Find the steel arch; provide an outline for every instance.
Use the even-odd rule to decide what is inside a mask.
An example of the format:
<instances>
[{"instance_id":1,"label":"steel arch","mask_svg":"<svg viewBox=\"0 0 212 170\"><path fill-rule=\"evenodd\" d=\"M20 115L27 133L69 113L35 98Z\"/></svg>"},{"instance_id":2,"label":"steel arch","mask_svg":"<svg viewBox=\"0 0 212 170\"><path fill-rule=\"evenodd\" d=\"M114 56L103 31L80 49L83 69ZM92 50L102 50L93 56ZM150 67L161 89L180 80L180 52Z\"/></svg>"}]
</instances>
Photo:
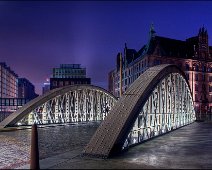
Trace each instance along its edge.
<instances>
[{"instance_id":1,"label":"steel arch","mask_svg":"<svg viewBox=\"0 0 212 170\"><path fill-rule=\"evenodd\" d=\"M90 85L70 85L72 86L67 86L55 89L54 89L43 95L38 97L31 101L26 104L8 117L0 123L0 128L3 128L7 126L22 125L40 124L63 123L75 122L104 120L112 106L114 105L117 100L117 98L104 89L96 86Z\"/></svg>"},{"instance_id":2,"label":"steel arch","mask_svg":"<svg viewBox=\"0 0 212 170\"><path fill-rule=\"evenodd\" d=\"M152 67L145 71L128 89L123 95L112 109L109 114L99 127L84 150L82 154L99 157L108 157L121 151L135 144L141 143L143 141L172 130L191 123L195 120L195 111L193 105L192 97L189 85L184 74L177 66L165 64Z\"/></svg>"}]
</instances>

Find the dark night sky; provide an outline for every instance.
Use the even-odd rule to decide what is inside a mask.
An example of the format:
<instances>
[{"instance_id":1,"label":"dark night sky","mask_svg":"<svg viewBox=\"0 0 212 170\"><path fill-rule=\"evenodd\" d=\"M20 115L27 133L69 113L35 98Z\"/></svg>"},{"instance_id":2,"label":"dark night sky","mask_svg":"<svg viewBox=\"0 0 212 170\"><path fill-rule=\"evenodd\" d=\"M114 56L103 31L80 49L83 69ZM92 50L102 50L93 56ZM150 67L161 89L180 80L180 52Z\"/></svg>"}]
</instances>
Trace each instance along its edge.
<instances>
[{"instance_id":1,"label":"dark night sky","mask_svg":"<svg viewBox=\"0 0 212 170\"><path fill-rule=\"evenodd\" d=\"M199 28L203 26L208 30L209 38L209 43L212 47L212 39L210 38L212 34L212 2L208 1L203 2L199 1L124 1L49 1L30 1L26 2L0 1L0 62L4 62L21 77L29 79L36 87L36 92L41 94L41 89L44 82L51 76L52 68L57 67L61 64L71 64L78 63L87 68L87 76L91 78L93 84L106 88L108 85L108 72L115 68L116 56L118 52L123 51L125 41L128 47L138 50L148 41L148 34L150 25L152 21L157 35L182 40L197 35Z\"/></svg>"}]
</instances>

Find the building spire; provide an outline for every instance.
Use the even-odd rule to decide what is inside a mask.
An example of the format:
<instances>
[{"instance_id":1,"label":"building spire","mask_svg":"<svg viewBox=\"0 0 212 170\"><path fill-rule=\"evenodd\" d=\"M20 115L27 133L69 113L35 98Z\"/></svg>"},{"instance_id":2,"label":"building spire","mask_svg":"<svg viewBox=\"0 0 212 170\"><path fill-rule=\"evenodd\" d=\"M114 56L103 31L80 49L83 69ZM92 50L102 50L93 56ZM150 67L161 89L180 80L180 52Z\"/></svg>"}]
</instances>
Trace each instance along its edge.
<instances>
[{"instance_id":1,"label":"building spire","mask_svg":"<svg viewBox=\"0 0 212 170\"><path fill-rule=\"evenodd\" d=\"M155 37L156 31L155 33L153 22L152 22L150 27L149 36L150 34L150 39L153 37Z\"/></svg>"},{"instance_id":2,"label":"building spire","mask_svg":"<svg viewBox=\"0 0 212 170\"><path fill-rule=\"evenodd\" d=\"M156 32L155 32L153 23L152 21L150 28L149 35L149 39L147 44L146 45L144 50L142 54L143 55L147 53L152 39L153 38L155 37Z\"/></svg>"}]
</instances>

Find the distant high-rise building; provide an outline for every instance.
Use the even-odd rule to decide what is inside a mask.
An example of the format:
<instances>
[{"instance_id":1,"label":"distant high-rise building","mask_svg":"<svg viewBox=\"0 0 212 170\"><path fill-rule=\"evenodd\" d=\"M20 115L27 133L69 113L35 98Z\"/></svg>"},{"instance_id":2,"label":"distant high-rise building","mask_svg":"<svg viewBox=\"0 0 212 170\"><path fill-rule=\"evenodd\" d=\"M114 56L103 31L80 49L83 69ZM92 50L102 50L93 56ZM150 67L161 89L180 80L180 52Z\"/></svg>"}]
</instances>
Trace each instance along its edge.
<instances>
[{"instance_id":1,"label":"distant high-rise building","mask_svg":"<svg viewBox=\"0 0 212 170\"><path fill-rule=\"evenodd\" d=\"M35 93L35 87L28 79L24 78L18 78L18 98L25 98L30 100L35 98L39 95Z\"/></svg>"},{"instance_id":2,"label":"distant high-rise building","mask_svg":"<svg viewBox=\"0 0 212 170\"><path fill-rule=\"evenodd\" d=\"M53 68L53 78L86 78L86 68L82 68L80 64L60 64L60 67L58 68Z\"/></svg>"},{"instance_id":3,"label":"distant high-rise building","mask_svg":"<svg viewBox=\"0 0 212 170\"><path fill-rule=\"evenodd\" d=\"M18 94L18 89L17 85L18 81L18 75L7 66L5 62L0 62L0 98L17 98Z\"/></svg>"},{"instance_id":4,"label":"distant high-rise building","mask_svg":"<svg viewBox=\"0 0 212 170\"><path fill-rule=\"evenodd\" d=\"M144 71L153 66L161 64L174 64L183 70L186 76L189 83L192 94L194 105L197 115L197 119L206 119L207 115L212 114L212 46L209 46L208 42L208 35L207 31L204 27L200 28L198 33L196 36L186 39L185 41L173 39L165 37L157 36L152 25L149 34L149 39L147 44L137 51L133 49L129 49L125 43L124 51L118 53L116 61L116 68L108 74L109 78L109 91L113 93L115 96L119 97Z\"/></svg>"},{"instance_id":5,"label":"distant high-rise building","mask_svg":"<svg viewBox=\"0 0 212 170\"><path fill-rule=\"evenodd\" d=\"M18 79L18 75L7 66L5 62L0 62L0 121L7 117L13 111L17 109L17 106L13 106L12 103L14 103L14 102L13 98L17 98L18 96L18 85L17 87ZM4 100L7 99L9 100Z\"/></svg>"},{"instance_id":6,"label":"distant high-rise building","mask_svg":"<svg viewBox=\"0 0 212 170\"><path fill-rule=\"evenodd\" d=\"M38 96L35 92L35 88L33 84L28 80L25 78L18 78L18 75L7 66L5 62L0 62L0 122L10 114L17 110L20 106L21 107L29 101L34 98Z\"/></svg>"},{"instance_id":7,"label":"distant high-rise building","mask_svg":"<svg viewBox=\"0 0 212 170\"><path fill-rule=\"evenodd\" d=\"M54 77L50 78L50 89L52 89L65 86L67 85L80 84L91 84L91 80L90 78L86 78L86 68L82 68L80 64L61 64L59 68L53 68L53 76Z\"/></svg>"},{"instance_id":8,"label":"distant high-rise building","mask_svg":"<svg viewBox=\"0 0 212 170\"><path fill-rule=\"evenodd\" d=\"M50 90L50 82L45 82L43 85L42 90L42 94L44 94Z\"/></svg>"}]
</instances>

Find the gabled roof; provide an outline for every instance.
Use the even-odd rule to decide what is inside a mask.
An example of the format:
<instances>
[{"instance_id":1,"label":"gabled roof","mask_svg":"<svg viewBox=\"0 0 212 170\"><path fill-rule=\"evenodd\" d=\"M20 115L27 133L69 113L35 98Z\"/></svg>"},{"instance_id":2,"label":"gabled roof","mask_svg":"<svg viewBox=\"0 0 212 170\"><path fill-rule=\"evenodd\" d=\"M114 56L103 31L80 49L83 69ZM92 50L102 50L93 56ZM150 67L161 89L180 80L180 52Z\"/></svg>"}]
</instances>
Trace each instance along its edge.
<instances>
[{"instance_id":1,"label":"gabled roof","mask_svg":"<svg viewBox=\"0 0 212 170\"><path fill-rule=\"evenodd\" d=\"M127 61L126 64L130 64L139 60L145 56L146 54L149 55L157 55L163 57L184 58L193 58L195 55L197 51L198 54L199 42L199 37L197 36L192 37L188 38L184 41L160 36L156 36L154 30L150 33L149 42L145 45L137 52L133 49L127 49L127 58L126 56ZM210 59L212 59L212 46L209 46Z\"/></svg>"},{"instance_id":2,"label":"gabled roof","mask_svg":"<svg viewBox=\"0 0 212 170\"><path fill-rule=\"evenodd\" d=\"M172 39L164 37L156 36L150 40L150 42L149 47L147 53L148 54L156 54L161 56L165 56L186 57L186 42L184 41Z\"/></svg>"}]
</instances>

